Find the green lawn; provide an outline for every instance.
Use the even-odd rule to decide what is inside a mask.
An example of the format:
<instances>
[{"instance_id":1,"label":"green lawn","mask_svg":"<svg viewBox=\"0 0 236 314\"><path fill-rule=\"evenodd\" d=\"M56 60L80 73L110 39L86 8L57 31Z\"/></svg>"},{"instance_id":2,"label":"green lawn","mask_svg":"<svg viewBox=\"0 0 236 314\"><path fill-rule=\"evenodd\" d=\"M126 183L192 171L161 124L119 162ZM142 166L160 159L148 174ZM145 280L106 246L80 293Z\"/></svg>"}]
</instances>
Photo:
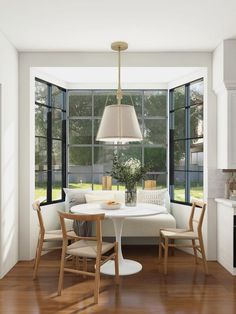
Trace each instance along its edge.
<instances>
[{"instance_id":1,"label":"green lawn","mask_svg":"<svg viewBox=\"0 0 236 314\"><path fill-rule=\"evenodd\" d=\"M195 187L191 189L191 198L202 199L203 197L203 191L202 187ZM176 188L175 189L175 200L178 201L183 201L184 203L185 196L185 192L183 187L178 187ZM46 191L43 187L39 187L35 189L35 199L46 199ZM80 183L76 184L70 184L69 188L82 189L87 189L91 188L91 184L87 183ZM61 198L61 191L59 187L55 187L52 192L53 201ZM102 185L100 184L94 184L93 187L94 190L102 190ZM125 190L125 186L120 185L119 188L120 192ZM116 185L112 187L113 190L117 190L117 189ZM157 188L164 188L164 186L160 186ZM138 186L138 189L141 189L141 186Z\"/></svg>"},{"instance_id":2,"label":"green lawn","mask_svg":"<svg viewBox=\"0 0 236 314\"><path fill-rule=\"evenodd\" d=\"M203 199L203 187L195 187L191 189L190 194L190 198L199 199ZM176 201L180 201L184 202L185 200L185 192L184 188L180 187L176 187L178 188L175 188L175 193L174 198Z\"/></svg>"}]
</instances>

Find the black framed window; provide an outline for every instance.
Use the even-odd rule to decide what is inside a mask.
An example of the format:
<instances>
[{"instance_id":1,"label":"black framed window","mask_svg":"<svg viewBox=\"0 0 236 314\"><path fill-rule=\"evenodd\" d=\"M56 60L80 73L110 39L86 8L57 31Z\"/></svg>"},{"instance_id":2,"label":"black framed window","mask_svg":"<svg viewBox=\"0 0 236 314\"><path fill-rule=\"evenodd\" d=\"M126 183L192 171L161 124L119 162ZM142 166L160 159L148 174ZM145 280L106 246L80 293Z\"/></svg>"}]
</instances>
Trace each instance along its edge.
<instances>
[{"instance_id":1,"label":"black framed window","mask_svg":"<svg viewBox=\"0 0 236 314\"><path fill-rule=\"evenodd\" d=\"M156 180L158 188L167 186L167 104L168 94L167 90L124 90L123 103L134 105L143 135L143 142L113 144L96 141L96 136L105 105L116 103L116 90L66 90L37 78L35 84L35 198L44 198L46 204L63 201L65 196L62 187L102 189L102 176L111 170L113 156L115 152L127 159L132 156L140 160L142 164L151 163L152 167L146 178ZM113 189L124 189L124 186L119 186L114 180ZM139 182L140 188L143 182Z\"/></svg>"},{"instance_id":2,"label":"black framed window","mask_svg":"<svg viewBox=\"0 0 236 314\"><path fill-rule=\"evenodd\" d=\"M66 91L60 87L44 81L37 78L35 81L35 199L40 198L45 199L45 204L48 204L64 200L64 193L62 188L66 185L66 105Z\"/></svg>"},{"instance_id":3,"label":"black framed window","mask_svg":"<svg viewBox=\"0 0 236 314\"><path fill-rule=\"evenodd\" d=\"M170 191L171 201L190 204L192 198L203 199L203 106L204 84L203 79L200 79L178 87L171 90L169 95L170 99L170 110L169 114L170 128Z\"/></svg>"},{"instance_id":4,"label":"black framed window","mask_svg":"<svg viewBox=\"0 0 236 314\"><path fill-rule=\"evenodd\" d=\"M143 135L144 140L141 142L122 144L114 144L96 141L96 136L105 105L117 103L115 90L70 90L68 93L67 107L68 123L67 142L68 140L68 186L71 188L83 188L102 189L102 176L107 174L112 168L112 162L114 151L125 158L134 157L140 160L144 165L147 161L152 163L152 168L146 177L157 180L157 188L166 187L167 183L167 106L168 93L167 90L124 90L122 103L134 105ZM113 189L124 189L124 186L118 186L116 181L113 181ZM138 184L142 187L142 181Z\"/></svg>"}]
</instances>

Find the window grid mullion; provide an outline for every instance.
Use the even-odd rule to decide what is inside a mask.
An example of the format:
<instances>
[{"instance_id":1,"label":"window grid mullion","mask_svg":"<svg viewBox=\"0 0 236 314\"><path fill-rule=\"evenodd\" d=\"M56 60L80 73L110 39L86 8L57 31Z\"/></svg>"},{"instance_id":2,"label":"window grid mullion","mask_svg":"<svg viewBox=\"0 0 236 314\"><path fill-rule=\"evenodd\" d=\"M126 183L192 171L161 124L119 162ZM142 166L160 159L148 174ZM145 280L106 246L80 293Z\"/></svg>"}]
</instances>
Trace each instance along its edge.
<instances>
[{"instance_id":1,"label":"window grid mullion","mask_svg":"<svg viewBox=\"0 0 236 314\"><path fill-rule=\"evenodd\" d=\"M144 127L145 129L144 124L144 91L142 91L142 110L141 115L142 113L141 122L141 130L143 138L144 138ZM144 158L144 144L142 140L141 145L141 160L143 166L145 161ZM144 187L144 180L142 180L142 187Z\"/></svg>"},{"instance_id":2,"label":"window grid mullion","mask_svg":"<svg viewBox=\"0 0 236 314\"><path fill-rule=\"evenodd\" d=\"M185 132L186 138L185 143L186 151L186 155L185 162L186 162L185 166L186 174L185 172L186 178L185 196L185 200L188 204L190 201L190 178L189 173L190 155L190 142L188 139L190 136L190 112L189 105L190 101L189 88L190 84L186 84L185 89L185 93L186 93L185 97L186 105L185 113L186 125L185 123L186 128Z\"/></svg>"},{"instance_id":3,"label":"window grid mullion","mask_svg":"<svg viewBox=\"0 0 236 314\"><path fill-rule=\"evenodd\" d=\"M67 124L66 111L63 111L62 114L62 154L61 158L62 166L62 178L61 193L63 201L65 198L65 193L63 189L63 187L66 187L67 185L67 156L66 151L67 147L66 143L67 139L66 136ZM63 107L65 110L66 96L66 92L63 92Z\"/></svg>"},{"instance_id":4,"label":"window grid mullion","mask_svg":"<svg viewBox=\"0 0 236 314\"><path fill-rule=\"evenodd\" d=\"M169 173L169 180L170 188L169 186L170 199L173 200L174 200L174 170L175 172L174 165L174 123L175 119L174 114L174 110L172 113L171 110L170 110L169 117L169 130L170 128L169 135L169 168L170 166ZM173 90L172 89L169 93L169 103L170 109L174 108Z\"/></svg>"},{"instance_id":5,"label":"window grid mullion","mask_svg":"<svg viewBox=\"0 0 236 314\"><path fill-rule=\"evenodd\" d=\"M92 191L94 187L94 91L92 91L92 147L91 151L92 155L92 175L91 173L92 177Z\"/></svg>"},{"instance_id":6,"label":"window grid mullion","mask_svg":"<svg viewBox=\"0 0 236 314\"><path fill-rule=\"evenodd\" d=\"M47 115L47 160L48 164L47 179L47 202L49 202L49 204L52 200L52 111L50 107L51 103L51 87L52 86L48 85L48 105L49 107Z\"/></svg>"}]
</instances>

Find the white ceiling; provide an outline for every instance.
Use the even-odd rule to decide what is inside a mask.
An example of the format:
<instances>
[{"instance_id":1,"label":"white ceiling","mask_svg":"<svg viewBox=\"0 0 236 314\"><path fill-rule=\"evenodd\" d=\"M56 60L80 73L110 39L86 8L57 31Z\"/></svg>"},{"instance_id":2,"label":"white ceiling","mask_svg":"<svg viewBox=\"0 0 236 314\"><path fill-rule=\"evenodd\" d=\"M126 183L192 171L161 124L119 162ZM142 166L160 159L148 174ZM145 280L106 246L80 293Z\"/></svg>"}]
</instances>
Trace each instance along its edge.
<instances>
[{"instance_id":1,"label":"white ceiling","mask_svg":"<svg viewBox=\"0 0 236 314\"><path fill-rule=\"evenodd\" d=\"M113 67L45 67L41 67L39 68L34 68L34 70L51 76L59 80L69 83L92 84L96 83L107 84L105 83L117 85L117 68ZM140 83L168 83L176 80L196 72L200 68L190 67L145 67L121 67L121 77L122 85L133 83L131 84Z\"/></svg>"},{"instance_id":2,"label":"white ceiling","mask_svg":"<svg viewBox=\"0 0 236 314\"><path fill-rule=\"evenodd\" d=\"M111 0L14 0L0 0L0 29L11 42L21 51L32 51L36 50L47 51L109 51L111 41L124 40L129 43L129 51L212 51L223 39L236 38L236 0L180 0L176 1L160 0L121 0L117 1Z\"/></svg>"}]
</instances>

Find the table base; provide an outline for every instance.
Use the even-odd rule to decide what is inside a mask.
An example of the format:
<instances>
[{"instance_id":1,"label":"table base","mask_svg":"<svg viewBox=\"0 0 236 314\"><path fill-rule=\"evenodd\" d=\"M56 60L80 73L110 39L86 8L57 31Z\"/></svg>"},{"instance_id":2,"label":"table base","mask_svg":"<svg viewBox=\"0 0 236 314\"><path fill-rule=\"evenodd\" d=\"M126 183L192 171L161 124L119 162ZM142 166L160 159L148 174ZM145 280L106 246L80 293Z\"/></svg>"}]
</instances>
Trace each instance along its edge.
<instances>
[{"instance_id":1,"label":"table base","mask_svg":"<svg viewBox=\"0 0 236 314\"><path fill-rule=\"evenodd\" d=\"M139 263L135 261L127 259L123 259L119 264L119 275L122 276L129 275L137 273L142 270L142 265ZM109 261L105 263L105 264L101 266L100 271L101 273L109 275L115 275L115 268L114 261Z\"/></svg>"}]
</instances>

